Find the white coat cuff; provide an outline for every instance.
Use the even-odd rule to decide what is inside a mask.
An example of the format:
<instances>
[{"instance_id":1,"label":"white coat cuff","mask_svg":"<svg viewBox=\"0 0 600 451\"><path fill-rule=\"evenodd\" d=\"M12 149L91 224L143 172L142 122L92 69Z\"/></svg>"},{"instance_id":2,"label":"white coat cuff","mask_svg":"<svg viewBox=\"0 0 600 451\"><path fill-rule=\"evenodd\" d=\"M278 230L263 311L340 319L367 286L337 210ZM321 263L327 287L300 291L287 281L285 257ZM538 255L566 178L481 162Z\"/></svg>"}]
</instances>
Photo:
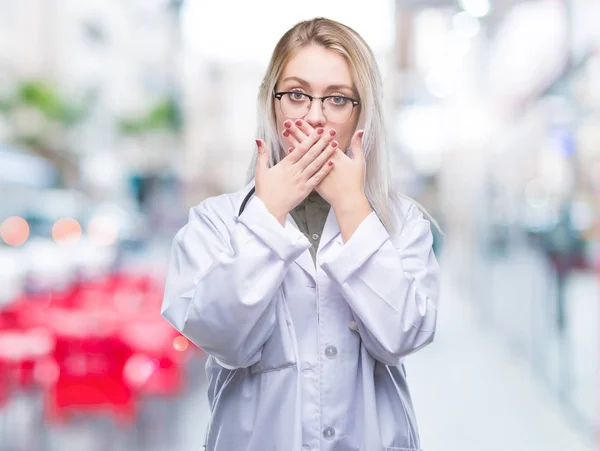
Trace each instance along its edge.
<instances>
[{"instance_id":1,"label":"white coat cuff","mask_svg":"<svg viewBox=\"0 0 600 451\"><path fill-rule=\"evenodd\" d=\"M311 247L311 244L301 231L290 225L282 226L272 214L268 210L260 198L254 195L247 205L242 214L238 217L238 221L243 224L256 236L277 254L283 261L293 261L297 258L306 250Z\"/></svg>"},{"instance_id":2,"label":"white coat cuff","mask_svg":"<svg viewBox=\"0 0 600 451\"><path fill-rule=\"evenodd\" d=\"M337 253L327 260L322 262L321 266L328 275L339 283L342 284L374 254L378 251L381 246L390 238L387 231L379 219L375 212L371 212L361 223L354 232L350 238Z\"/></svg>"}]
</instances>

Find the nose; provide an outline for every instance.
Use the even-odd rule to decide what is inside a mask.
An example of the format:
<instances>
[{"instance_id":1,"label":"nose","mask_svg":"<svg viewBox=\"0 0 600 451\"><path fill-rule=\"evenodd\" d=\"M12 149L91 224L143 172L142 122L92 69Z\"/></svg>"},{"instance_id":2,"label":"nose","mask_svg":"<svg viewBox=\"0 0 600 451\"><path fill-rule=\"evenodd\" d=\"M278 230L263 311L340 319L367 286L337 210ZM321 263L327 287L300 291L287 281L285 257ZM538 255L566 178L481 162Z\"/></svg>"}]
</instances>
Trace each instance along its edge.
<instances>
[{"instance_id":1,"label":"nose","mask_svg":"<svg viewBox=\"0 0 600 451\"><path fill-rule=\"evenodd\" d=\"M308 123L314 128L320 127L324 127L327 121L323 114L323 110L321 100L317 99L314 99L310 108L307 114L304 119Z\"/></svg>"}]
</instances>

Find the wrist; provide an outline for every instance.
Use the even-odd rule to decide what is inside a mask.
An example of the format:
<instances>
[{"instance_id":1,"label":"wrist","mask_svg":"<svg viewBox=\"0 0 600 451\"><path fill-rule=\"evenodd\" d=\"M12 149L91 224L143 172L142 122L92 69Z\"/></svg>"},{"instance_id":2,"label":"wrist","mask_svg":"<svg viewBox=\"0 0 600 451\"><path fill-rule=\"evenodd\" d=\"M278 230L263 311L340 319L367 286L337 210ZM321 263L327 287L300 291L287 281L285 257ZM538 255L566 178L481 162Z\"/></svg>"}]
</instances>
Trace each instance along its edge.
<instances>
[{"instance_id":1,"label":"wrist","mask_svg":"<svg viewBox=\"0 0 600 451\"><path fill-rule=\"evenodd\" d=\"M268 207L267 208L271 214L282 226L285 225L286 218L288 213L283 211L279 209L272 209Z\"/></svg>"},{"instance_id":2,"label":"wrist","mask_svg":"<svg viewBox=\"0 0 600 451\"><path fill-rule=\"evenodd\" d=\"M260 195L256 195L263 203L267 209L270 214L283 226L287 217L288 212L284 211L284 209L274 206L266 199L261 198Z\"/></svg>"},{"instance_id":3,"label":"wrist","mask_svg":"<svg viewBox=\"0 0 600 451\"><path fill-rule=\"evenodd\" d=\"M373 212L366 196L362 193L361 195L352 196L348 202L343 204L337 204L334 209L337 220L344 243L348 241L362 222Z\"/></svg>"},{"instance_id":4,"label":"wrist","mask_svg":"<svg viewBox=\"0 0 600 451\"><path fill-rule=\"evenodd\" d=\"M358 195L351 195L346 197L346 199L342 200L331 205L334 211L337 216L343 215L360 211L371 211L371 207L367 198L363 192Z\"/></svg>"}]
</instances>

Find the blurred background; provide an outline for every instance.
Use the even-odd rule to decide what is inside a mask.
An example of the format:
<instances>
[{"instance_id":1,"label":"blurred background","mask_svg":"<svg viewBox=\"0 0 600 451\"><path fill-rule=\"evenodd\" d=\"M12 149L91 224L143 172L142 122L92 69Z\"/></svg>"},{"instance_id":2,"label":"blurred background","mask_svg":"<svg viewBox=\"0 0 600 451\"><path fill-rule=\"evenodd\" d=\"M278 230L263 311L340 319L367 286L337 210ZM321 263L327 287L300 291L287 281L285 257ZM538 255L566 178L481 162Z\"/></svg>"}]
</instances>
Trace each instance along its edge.
<instances>
[{"instance_id":1,"label":"blurred background","mask_svg":"<svg viewBox=\"0 0 600 451\"><path fill-rule=\"evenodd\" d=\"M201 450L208 416L203 354L159 317L171 238L186 221L188 209L209 196L241 189L254 146L255 98L271 52L282 33L301 20L325 15L357 29L374 50L384 77L389 140L395 180L404 192L420 201L440 223L446 236L436 233L435 249L443 269L443 296L435 343L410 357L406 364L425 451L570 451L599 449L598 416L599 299L600 91L600 0L402 0L277 2L266 0L206 3L195 0L0 0L0 451Z\"/></svg>"}]
</instances>

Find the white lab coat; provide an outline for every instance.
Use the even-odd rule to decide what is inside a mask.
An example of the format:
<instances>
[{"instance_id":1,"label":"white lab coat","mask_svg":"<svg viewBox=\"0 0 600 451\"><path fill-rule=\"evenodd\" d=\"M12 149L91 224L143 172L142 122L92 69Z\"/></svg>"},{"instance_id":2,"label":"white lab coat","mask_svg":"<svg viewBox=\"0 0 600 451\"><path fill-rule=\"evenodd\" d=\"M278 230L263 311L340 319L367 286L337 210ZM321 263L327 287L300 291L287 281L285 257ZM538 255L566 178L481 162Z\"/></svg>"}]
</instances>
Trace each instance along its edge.
<instances>
[{"instance_id":1,"label":"white lab coat","mask_svg":"<svg viewBox=\"0 0 600 451\"><path fill-rule=\"evenodd\" d=\"M254 195L238 218L238 210L252 183L239 192L210 198L191 208L188 222L175 236L161 313L176 329L209 354L206 369L209 380L209 400L212 416L205 443L206 451L350 451L420 450L420 442L403 364L404 357L430 343L434 336L439 296L439 267L433 251L430 225L415 204L405 199L396 205L395 218L405 224L391 237L374 212L370 214L344 244L333 209L329 212L318 248L316 269L308 249L310 245L289 214L284 227L270 214L260 199Z\"/></svg>"}]
</instances>

